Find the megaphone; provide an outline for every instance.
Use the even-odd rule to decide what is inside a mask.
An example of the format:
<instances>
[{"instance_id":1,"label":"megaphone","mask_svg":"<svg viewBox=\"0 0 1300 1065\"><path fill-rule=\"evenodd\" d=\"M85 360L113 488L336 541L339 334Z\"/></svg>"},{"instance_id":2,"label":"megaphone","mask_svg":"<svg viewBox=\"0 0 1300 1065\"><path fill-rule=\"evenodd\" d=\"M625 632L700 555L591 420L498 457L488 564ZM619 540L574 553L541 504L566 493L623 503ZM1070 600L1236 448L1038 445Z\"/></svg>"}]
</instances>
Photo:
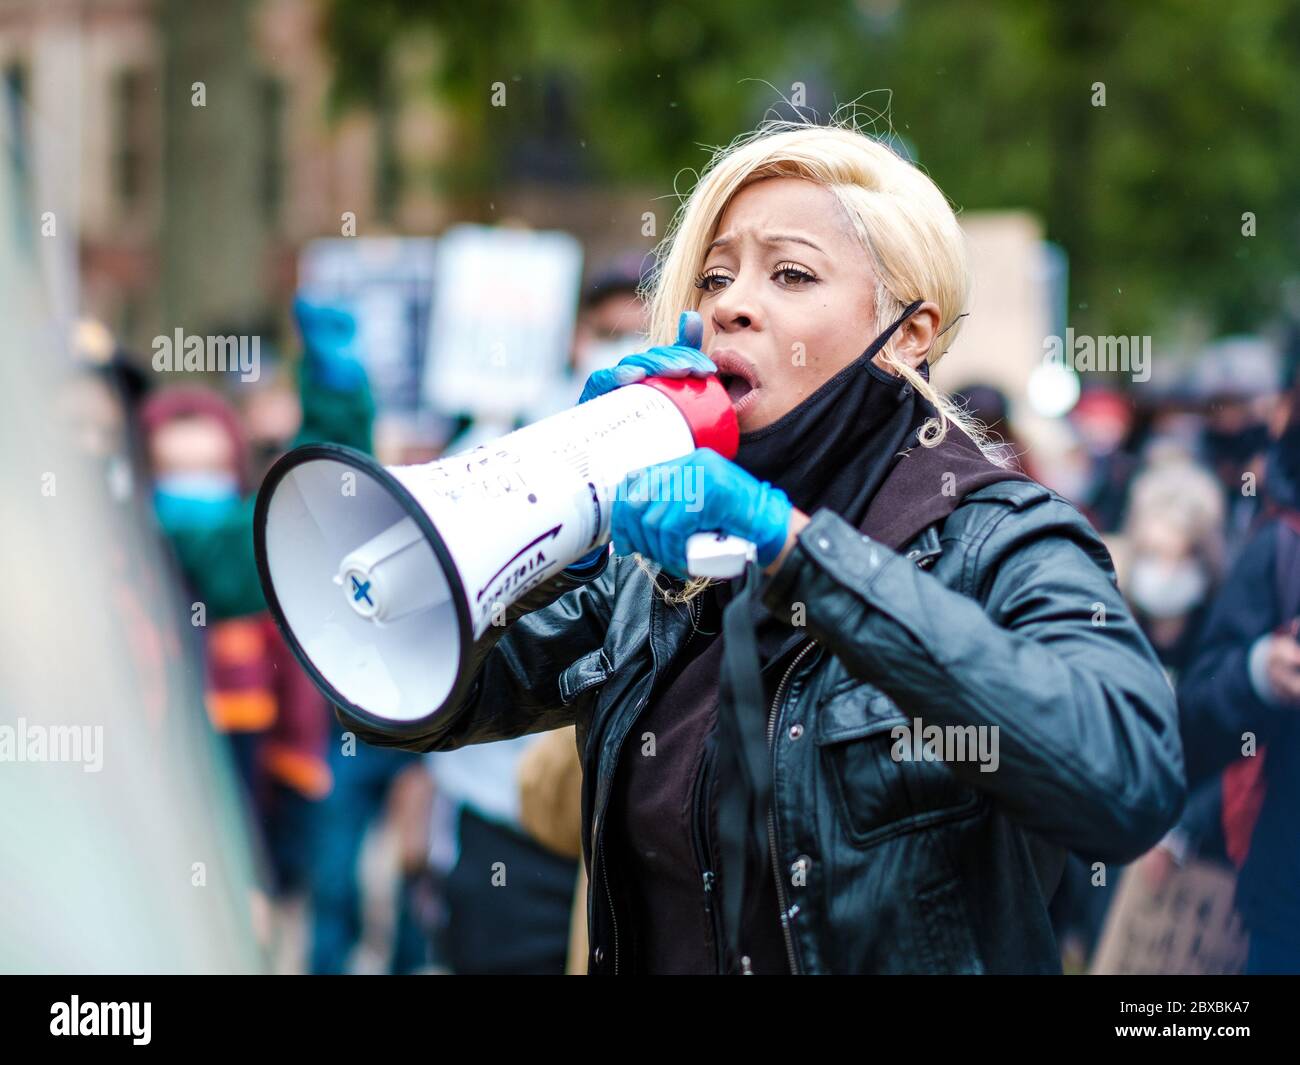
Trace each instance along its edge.
<instances>
[{"instance_id":1,"label":"megaphone","mask_svg":"<svg viewBox=\"0 0 1300 1065\"><path fill-rule=\"evenodd\" d=\"M414 737L465 694L473 645L512 602L609 540L611 501L630 472L687 455L698 446L734 458L739 432L731 400L716 376L678 378L654 377L616 390L470 450L421 465L383 467L363 453L335 444L310 444L287 453L269 470L255 503L254 540L258 571L269 609L301 664L328 699L383 735ZM693 576L737 576L755 555L754 545L737 537L698 533L688 541L688 565Z\"/></svg>"}]
</instances>

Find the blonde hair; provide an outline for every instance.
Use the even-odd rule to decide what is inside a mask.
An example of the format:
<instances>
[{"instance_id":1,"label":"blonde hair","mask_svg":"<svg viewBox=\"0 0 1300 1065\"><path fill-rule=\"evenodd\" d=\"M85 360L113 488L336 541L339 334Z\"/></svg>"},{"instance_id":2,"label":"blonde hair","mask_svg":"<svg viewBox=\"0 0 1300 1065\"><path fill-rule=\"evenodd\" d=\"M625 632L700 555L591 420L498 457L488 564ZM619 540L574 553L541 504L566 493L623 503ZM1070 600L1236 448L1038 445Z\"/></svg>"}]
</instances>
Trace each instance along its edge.
<instances>
[{"instance_id":1,"label":"blonde hair","mask_svg":"<svg viewBox=\"0 0 1300 1065\"><path fill-rule=\"evenodd\" d=\"M1216 477L1182 451L1153 449L1147 458L1147 465L1134 479L1128 494L1127 513L1123 529L1125 543L1130 550L1135 548L1138 534L1146 523L1153 522L1176 529L1187 539L1196 558L1206 564L1215 582L1222 578L1225 556L1224 529L1226 509L1222 490Z\"/></svg>"},{"instance_id":2,"label":"blonde hair","mask_svg":"<svg viewBox=\"0 0 1300 1065\"><path fill-rule=\"evenodd\" d=\"M934 366L956 339L971 286L964 237L949 201L926 174L883 144L846 123L818 125L768 121L716 153L672 221L659 250L657 268L649 294L651 343L673 344L679 313L699 308L702 293L694 283L725 208L742 188L768 177L798 177L826 187L841 205L878 277L875 305L876 328L882 331L916 300L932 301L939 309L940 328L926 360ZM917 437L922 446L933 447L943 440L950 424L956 424L982 447L987 443L978 424L918 372L895 356L893 337L881 352L882 360L935 408L937 416L928 420ZM689 599L710 582L692 578L678 601Z\"/></svg>"}]
</instances>

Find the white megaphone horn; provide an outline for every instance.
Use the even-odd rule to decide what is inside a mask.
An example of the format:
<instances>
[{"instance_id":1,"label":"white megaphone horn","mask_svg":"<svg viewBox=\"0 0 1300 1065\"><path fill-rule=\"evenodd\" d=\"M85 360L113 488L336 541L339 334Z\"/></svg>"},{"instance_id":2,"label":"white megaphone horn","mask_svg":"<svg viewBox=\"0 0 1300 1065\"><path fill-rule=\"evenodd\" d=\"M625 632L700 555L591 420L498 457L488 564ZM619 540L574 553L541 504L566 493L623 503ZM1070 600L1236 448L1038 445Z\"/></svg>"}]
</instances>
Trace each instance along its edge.
<instances>
[{"instance_id":1,"label":"white megaphone horn","mask_svg":"<svg viewBox=\"0 0 1300 1065\"><path fill-rule=\"evenodd\" d=\"M255 505L254 540L259 575L270 610L298 659L326 697L378 731L396 737L415 736L465 694L472 646L513 601L609 540L611 501L629 473L709 447L732 459L738 447L738 427L729 396L716 377L653 378L622 387L474 449L422 465L383 467L359 451L331 444L305 445L283 456L268 472ZM736 577L755 553L753 544L735 537L701 533L688 541L688 565L693 576ZM689 484L667 484L667 490L689 496Z\"/></svg>"}]
</instances>

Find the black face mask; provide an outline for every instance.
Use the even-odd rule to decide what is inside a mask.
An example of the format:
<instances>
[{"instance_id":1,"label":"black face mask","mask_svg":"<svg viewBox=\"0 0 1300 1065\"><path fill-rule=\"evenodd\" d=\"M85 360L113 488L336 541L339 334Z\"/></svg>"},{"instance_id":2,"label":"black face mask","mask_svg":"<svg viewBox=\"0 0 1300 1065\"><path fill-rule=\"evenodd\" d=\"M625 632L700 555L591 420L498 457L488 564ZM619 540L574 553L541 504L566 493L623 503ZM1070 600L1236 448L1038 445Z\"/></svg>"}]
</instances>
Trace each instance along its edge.
<instances>
[{"instance_id":1,"label":"black face mask","mask_svg":"<svg viewBox=\"0 0 1300 1065\"><path fill-rule=\"evenodd\" d=\"M1218 463L1245 464L1257 455L1267 450L1270 442L1267 425L1262 422L1234 432L1225 432L1207 428L1204 432L1204 440L1207 452L1211 462Z\"/></svg>"},{"instance_id":2,"label":"black face mask","mask_svg":"<svg viewBox=\"0 0 1300 1065\"><path fill-rule=\"evenodd\" d=\"M908 382L876 366L872 360L899 327L922 305L919 299L873 341L865 352L773 424L741 435L735 462L750 473L783 489L795 507L809 514L824 506L858 526L871 499L892 466L895 455L915 442L915 433L934 412Z\"/></svg>"}]
</instances>

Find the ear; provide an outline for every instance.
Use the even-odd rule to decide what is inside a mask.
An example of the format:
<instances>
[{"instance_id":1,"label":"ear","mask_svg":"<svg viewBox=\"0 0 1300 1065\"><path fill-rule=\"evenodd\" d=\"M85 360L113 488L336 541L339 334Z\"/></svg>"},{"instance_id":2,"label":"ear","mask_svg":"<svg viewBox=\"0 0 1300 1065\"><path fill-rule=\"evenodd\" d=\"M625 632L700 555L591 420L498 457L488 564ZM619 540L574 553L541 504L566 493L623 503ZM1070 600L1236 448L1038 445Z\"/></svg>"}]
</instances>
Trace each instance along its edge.
<instances>
[{"instance_id":1,"label":"ear","mask_svg":"<svg viewBox=\"0 0 1300 1065\"><path fill-rule=\"evenodd\" d=\"M927 358L941 328L941 320L939 308L935 303L926 301L896 330L892 345L895 357L913 369L917 369Z\"/></svg>"}]
</instances>

